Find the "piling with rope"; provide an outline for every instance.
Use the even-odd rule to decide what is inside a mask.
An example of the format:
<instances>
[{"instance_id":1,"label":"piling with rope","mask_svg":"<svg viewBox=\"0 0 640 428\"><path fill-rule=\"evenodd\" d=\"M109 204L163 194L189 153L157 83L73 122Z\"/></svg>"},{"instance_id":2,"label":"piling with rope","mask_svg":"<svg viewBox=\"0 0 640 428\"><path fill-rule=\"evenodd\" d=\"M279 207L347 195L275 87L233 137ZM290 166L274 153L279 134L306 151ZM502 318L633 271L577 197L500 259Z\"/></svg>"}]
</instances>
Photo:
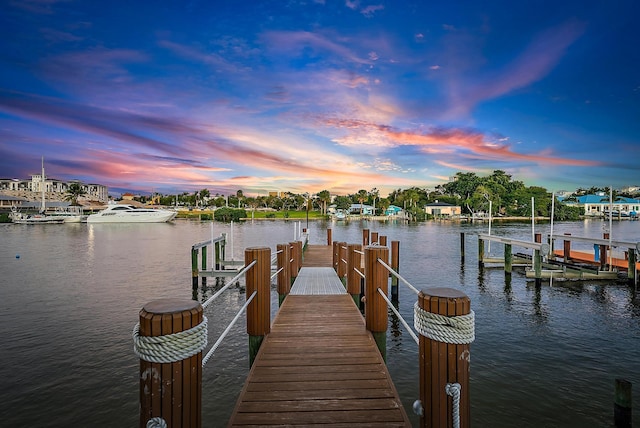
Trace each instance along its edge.
<instances>
[{"instance_id":1,"label":"piling with rope","mask_svg":"<svg viewBox=\"0 0 640 428\"><path fill-rule=\"evenodd\" d=\"M365 263L365 320L366 328L372 333L382 357L386 362L386 334L388 323L387 306L386 302L379 293L378 288L386 296L388 293L388 272L383 265L378 262L378 258L386 262L389 258L389 248L376 245L366 246L364 251Z\"/></svg>"},{"instance_id":2,"label":"piling with rope","mask_svg":"<svg viewBox=\"0 0 640 428\"><path fill-rule=\"evenodd\" d=\"M461 291L450 288L427 288L418 293L418 300L415 305L414 326L419 334L420 382L420 401L413 405L420 417L420 427L455 427L468 428L470 424L469 371L470 356L469 345L474 339L474 315L470 307L470 299Z\"/></svg>"},{"instance_id":3,"label":"piling with rope","mask_svg":"<svg viewBox=\"0 0 640 428\"><path fill-rule=\"evenodd\" d=\"M290 245L286 244L277 244L277 284L279 300L279 306L281 306L284 300L290 291L291 285L291 266Z\"/></svg>"},{"instance_id":4,"label":"piling with rope","mask_svg":"<svg viewBox=\"0 0 640 428\"><path fill-rule=\"evenodd\" d=\"M249 336L249 362L251 367L258 352L264 338L270 331L270 284L271 250L267 247L252 247L245 249L245 266L249 266L254 260L258 262L250 268L245 274L246 286L246 295L247 299L256 291L256 295L247 308L246 316L247 318L247 332Z\"/></svg>"},{"instance_id":5,"label":"piling with rope","mask_svg":"<svg viewBox=\"0 0 640 428\"><path fill-rule=\"evenodd\" d=\"M202 424L201 416L202 400L202 351L207 345L207 326L202 307L197 301L180 299L160 299L144 305L139 314L139 322L133 330L134 352L140 357L140 411L139 426L142 428L150 426L184 427L199 428Z\"/></svg>"}]
</instances>

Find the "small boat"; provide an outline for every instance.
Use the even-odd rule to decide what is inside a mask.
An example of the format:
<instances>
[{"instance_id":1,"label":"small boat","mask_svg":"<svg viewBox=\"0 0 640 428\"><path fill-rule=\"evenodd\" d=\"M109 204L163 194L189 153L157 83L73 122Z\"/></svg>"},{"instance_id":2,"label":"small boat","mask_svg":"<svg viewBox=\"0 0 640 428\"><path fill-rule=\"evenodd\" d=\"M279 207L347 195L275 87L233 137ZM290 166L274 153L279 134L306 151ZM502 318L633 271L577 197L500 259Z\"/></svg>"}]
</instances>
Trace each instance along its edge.
<instances>
[{"instance_id":1,"label":"small boat","mask_svg":"<svg viewBox=\"0 0 640 428\"><path fill-rule=\"evenodd\" d=\"M160 223L170 221L176 217L177 212L172 210L160 209L137 208L133 205L120 204L109 205L106 209L95 214L89 215L86 223Z\"/></svg>"},{"instance_id":2,"label":"small boat","mask_svg":"<svg viewBox=\"0 0 640 428\"><path fill-rule=\"evenodd\" d=\"M20 224L61 224L66 220L62 217L51 216L43 214L31 214L18 212L14 207L9 215L9 216L13 223Z\"/></svg>"}]
</instances>

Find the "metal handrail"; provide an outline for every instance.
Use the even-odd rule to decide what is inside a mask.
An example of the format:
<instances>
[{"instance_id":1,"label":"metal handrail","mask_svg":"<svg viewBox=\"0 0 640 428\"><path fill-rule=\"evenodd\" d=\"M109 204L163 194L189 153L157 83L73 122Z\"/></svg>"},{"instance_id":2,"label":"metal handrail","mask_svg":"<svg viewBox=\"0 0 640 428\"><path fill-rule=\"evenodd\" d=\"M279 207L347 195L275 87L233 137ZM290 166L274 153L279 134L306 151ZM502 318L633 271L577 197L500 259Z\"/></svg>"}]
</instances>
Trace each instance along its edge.
<instances>
[{"instance_id":1,"label":"metal handrail","mask_svg":"<svg viewBox=\"0 0 640 428\"><path fill-rule=\"evenodd\" d=\"M206 309L209 304L210 304L225 291L244 274L253 266L258 262L255 260L248 265L241 269L239 273L228 282L228 284L223 287L219 290L202 304L202 307Z\"/></svg>"},{"instance_id":2,"label":"metal handrail","mask_svg":"<svg viewBox=\"0 0 640 428\"><path fill-rule=\"evenodd\" d=\"M401 281L406 285L417 295L421 292L412 285L397 272L382 260L383 259L378 258L377 261L387 269L390 273Z\"/></svg>"},{"instance_id":3,"label":"metal handrail","mask_svg":"<svg viewBox=\"0 0 640 428\"><path fill-rule=\"evenodd\" d=\"M377 291L383 298L387 303L388 306L400 320L414 340L419 345L419 339L410 326L397 310L395 307L382 290L378 287Z\"/></svg>"}]
</instances>

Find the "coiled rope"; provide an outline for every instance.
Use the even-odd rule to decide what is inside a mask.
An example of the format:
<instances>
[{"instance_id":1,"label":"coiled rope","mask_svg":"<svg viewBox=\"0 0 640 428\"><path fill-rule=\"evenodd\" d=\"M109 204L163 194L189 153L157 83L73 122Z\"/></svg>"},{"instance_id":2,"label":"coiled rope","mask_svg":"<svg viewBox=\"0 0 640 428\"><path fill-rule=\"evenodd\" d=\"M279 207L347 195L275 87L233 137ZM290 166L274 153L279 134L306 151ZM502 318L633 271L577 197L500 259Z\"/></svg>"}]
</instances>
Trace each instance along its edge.
<instances>
[{"instance_id":1,"label":"coiled rope","mask_svg":"<svg viewBox=\"0 0 640 428\"><path fill-rule=\"evenodd\" d=\"M149 419L146 425L146 428L167 428L167 424L165 420L161 417L156 417Z\"/></svg>"},{"instance_id":2,"label":"coiled rope","mask_svg":"<svg viewBox=\"0 0 640 428\"><path fill-rule=\"evenodd\" d=\"M474 313L472 310L468 315L451 316L451 317L429 312L419 307L418 302L414 303L414 327L418 333L430 339L440 342L452 344L468 344L474 341L475 337L474 326Z\"/></svg>"},{"instance_id":3,"label":"coiled rope","mask_svg":"<svg viewBox=\"0 0 640 428\"><path fill-rule=\"evenodd\" d=\"M139 331L140 327L140 323L136 324L133 330L134 352L141 359L148 362L157 363L167 363L178 362L188 358L202 351L207 346L207 319L205 316L202 322L196 326L184 331L160 336L141 336Z\"/></svg>"}]
</instances>

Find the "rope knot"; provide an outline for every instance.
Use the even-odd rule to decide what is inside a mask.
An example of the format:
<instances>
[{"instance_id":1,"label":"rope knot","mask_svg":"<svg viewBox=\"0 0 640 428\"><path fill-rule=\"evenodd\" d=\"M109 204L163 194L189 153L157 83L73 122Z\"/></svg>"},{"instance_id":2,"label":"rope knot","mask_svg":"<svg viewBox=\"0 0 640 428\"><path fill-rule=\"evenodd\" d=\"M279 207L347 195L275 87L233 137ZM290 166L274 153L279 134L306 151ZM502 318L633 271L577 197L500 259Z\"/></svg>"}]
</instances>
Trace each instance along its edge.
<instances>
[{"instance_id":1,"label":"rope knot","mask_svg":"<svg viewBox=\"0 0 640 428\"><path fill-rule=\"evenodd\" d=\"M471 310L469 314L456 316L447 316L429 312L419 307L418 302L414 303L414 328L422 335L430 339L451 344L468 344L474 341L475 337L474 324L474 312Z\"/></svg>"},{"instance_id":2,"label":"rope knot","mask_svg":"<svg viewBox=\"0 0 640 428\"><path fill-rule=\"evenodd\" d=\"M133 330L134 352L141 359L148 362L157 363L167 363L178 362L188 358L202 351L207 346L207 319L205 316L202 322L194 327L184 331L161 336L140 336L140 323L136 324Z\"/></svg>"}]
</instances>

